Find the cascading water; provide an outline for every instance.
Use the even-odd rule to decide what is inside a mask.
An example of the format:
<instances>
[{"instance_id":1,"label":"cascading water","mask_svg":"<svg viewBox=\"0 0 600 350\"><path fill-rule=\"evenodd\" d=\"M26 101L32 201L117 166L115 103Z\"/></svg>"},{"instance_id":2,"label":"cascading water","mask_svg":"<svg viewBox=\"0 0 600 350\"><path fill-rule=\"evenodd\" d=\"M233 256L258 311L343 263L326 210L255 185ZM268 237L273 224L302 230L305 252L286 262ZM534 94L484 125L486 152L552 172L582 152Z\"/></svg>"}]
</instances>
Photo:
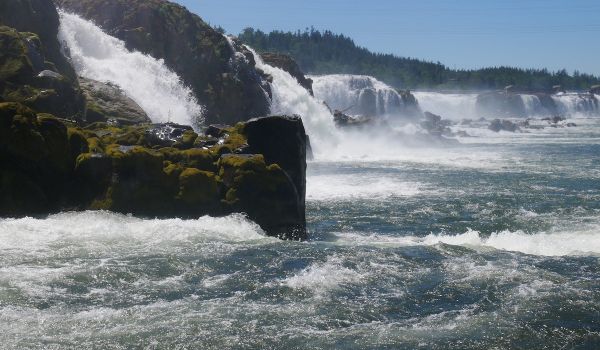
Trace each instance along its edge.
<instances>
[{"instance_id":1,"label":"cascading water","mask_svg":"<svg viewBox=\"0 0 600 350\"><path fill-rule=\"evenodd\" d=\"M416 90L413 94L416 98L422 110L425 111L440 115L447 119L457 120L464 119L474 119L479 118L476 107L477 98L477 94L450 94L435 92L418 92Z\"/></svg>"},{"instance_id":2,"label":"cascading water","mask_svg":"<svg viewBox=\"0 0 600 350\"><path fill-rule=\"evenodd\" d=\"M173 122L181 124L196 126L202 123L202 108L196 100L190 88L184 86L178 75L170 70L162 61L141 53L129 51L125 46L124 42L107 34L92 22L83 19L76 15L61 11L59 38L70 55L73 64L78 74L87 78L116 84L146 112L153 122Z\"/></svg>"},{"instance_id":3,"label":"cascading water","mask_svg":"<svg viewBox=\"0 0 600 350\"><path fill-rule=\"evenodd\" d=\"M332 114L325 105L314 97L303 87L299 84L295 78L283 70L269 65L264 62L257 53L250 48L248 48L253 54L255 58L257 68L272 76L273 80L271 85L272 93L271 114L301 115L307 132L311 139L313 150L316 154L325 149L338 144L340 136L335 127Z\"/></svg>"},{"instance_id":4,"label":"cascading water","mask_svg":"<svg viewBox=\"0 0 600 350\"><path fill-rule=\"evenodd\" d=\"M599 96L593 95L573 93L561 93L552 97L560 114L569 115L583 114L592 115L600 115L600 101Z\"/></svg>"},{"instance_id":5,"label":"cascading water","mask_svg":"<svg viewBox=\"0 0 600 350\"><path fill-rule=\"evenodd\" d=\"M356 75L337 75L309 76L313 81L313 88L315 97L324 101L333 109L344 111L349 114L355 114L372 116L397 115L402 114L404 103L402 97L396 90L382 82L370 76Z\"/></svg>"}]
</instances>

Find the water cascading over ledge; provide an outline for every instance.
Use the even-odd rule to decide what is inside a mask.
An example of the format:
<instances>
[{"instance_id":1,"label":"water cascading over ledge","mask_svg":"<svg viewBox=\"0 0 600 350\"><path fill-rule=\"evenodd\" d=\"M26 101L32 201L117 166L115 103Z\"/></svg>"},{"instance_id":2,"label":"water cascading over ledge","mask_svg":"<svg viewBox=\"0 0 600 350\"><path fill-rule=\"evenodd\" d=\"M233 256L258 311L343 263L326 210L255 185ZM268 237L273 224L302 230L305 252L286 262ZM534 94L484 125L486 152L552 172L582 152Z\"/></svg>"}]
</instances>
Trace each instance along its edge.
<instances>
[{"instance_id":1,"label":"water cascading over ledge","mask_svg":"<svg viewBox=\"0 0 600 350\"><path fill-rule=\"evenodd\" d=\"M105 33L95 24L76 15L60 11L60 25L59 38L64 46L64 51L69 55L77 73L83 77L116 84L146 112L153 122L172 122L185 125L198 126L203 123L202 115L203 109L198 103L191 90L183 84L179 76L168 68L163 61L141 53L127 50L124 42Z\"/></svg>"},{"instance_id":2,"label":"water cascading over ledge","mask_svg":"<svg viewBox=\"0 0 600 350\"><path fill-rule=\"evenodd\" d=\"M231 59L237 55L230 47L223 35L181 5L164 0L56 0L57 5L65 10L79 15L100 25L104 31L124 42L127 49L138 51L164 61L165 66L180 76L185 86L189 86L197 100L205 107L204 118L207 124L232 124L269 114L269 99L265 94L268 84L266 77L257 70L252 62L231 65Z\"/></svg>"}]
</instances>

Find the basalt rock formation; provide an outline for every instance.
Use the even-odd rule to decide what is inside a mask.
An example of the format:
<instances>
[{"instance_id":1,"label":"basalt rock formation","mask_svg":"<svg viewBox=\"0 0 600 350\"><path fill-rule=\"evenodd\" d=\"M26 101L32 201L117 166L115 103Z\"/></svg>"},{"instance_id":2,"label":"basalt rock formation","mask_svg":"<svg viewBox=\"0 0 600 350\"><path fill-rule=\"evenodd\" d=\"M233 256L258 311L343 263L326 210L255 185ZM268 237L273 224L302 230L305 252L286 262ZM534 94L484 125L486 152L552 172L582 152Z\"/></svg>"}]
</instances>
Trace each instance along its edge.
<instances>
[{"instance_id":1,"label":"basalt rock formation","mask_svg":"<svg viewBox=\"0 0 600 350\"><path fill-rule=\"evenodd\" d=\"M255 63L252 57L236 50L229 40L184 7L165 0L56 0L57 5L93 21L111 35L124 41L128 49L140 51L159 59L164 59L165 63L182 78L184 82L192 88L198 100L207 106L205 118L208 123L224 123L229 124L269 114L269 86L265 75L255 68Z\"/></svg>"}]
</instances>

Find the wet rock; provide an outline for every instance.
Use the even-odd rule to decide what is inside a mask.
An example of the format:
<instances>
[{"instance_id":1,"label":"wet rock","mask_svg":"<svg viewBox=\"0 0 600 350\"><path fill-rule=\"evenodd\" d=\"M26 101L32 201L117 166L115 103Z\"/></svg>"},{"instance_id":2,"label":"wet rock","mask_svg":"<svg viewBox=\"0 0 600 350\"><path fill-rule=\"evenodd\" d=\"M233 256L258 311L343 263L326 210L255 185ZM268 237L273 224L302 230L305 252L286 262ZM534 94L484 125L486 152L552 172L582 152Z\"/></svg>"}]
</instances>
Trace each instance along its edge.
<instances>
[{"instance_id":1,"label":"wet rock","mask_svg":"<svg viewBox=\"0 0 600 350\"><path fill-rule=\"evenodd\" d=\"M105 122L112 119L118 123L130 125L130 124L151 123L150 118L137 103L125 95L123 91L116 85L109 83L105 83L81 77L79 77L79 84L86 100L86 110L85 119L87 123L101 122Z\"/></svg>"},{"instance_id":2,"label":"wet rock","mask_svg":"<svg viewBox=\"0 0 600 350\"><path fill-rule=\"evenodd\" d=\"M205 131L205 135L217 138L223 137L222 136L227 133L227 131L230 127L229 125L219 124L211 124Z\"/></svg>"},{"instance_id":3,"label":"wet rock","mask_svg":"<svg viewBox=\"0 0 600 350\"><path fill-rule=\"evenodd\" d=\"M334 122L337 127L357 127L372 126L375 124L374 119L370 117L358 116L351 116L344 113L336 109L333 114L334 118Z\"/></svg>"},{"instance_id":4,"label":"wet rock","mask_svg":"<svg viewBox=\"0 0 600 350\"><path fill-rule=\"evenodd\" d=\"M496 119L491 122L491 123L488 128L488 129L493 131L496 132L504 131L511 132L515 132L520 130L519 126L516 124L508 120L504 120Z\"/></svg>"},{"instance_id":5,"label":"wet rock","mask_svg":"<svg viewBox=\"0 0 600 350\"><path fill-rule=\"evenodd\" d=\"M185 133L193 132L193 129L189 126L172 123L162 123L160 124L154 124L146 130L145 136L148 143L154 146L171 147L177 144L186 144L191 147L195 140L184 140Z\"/></svg>"}]
</instances>

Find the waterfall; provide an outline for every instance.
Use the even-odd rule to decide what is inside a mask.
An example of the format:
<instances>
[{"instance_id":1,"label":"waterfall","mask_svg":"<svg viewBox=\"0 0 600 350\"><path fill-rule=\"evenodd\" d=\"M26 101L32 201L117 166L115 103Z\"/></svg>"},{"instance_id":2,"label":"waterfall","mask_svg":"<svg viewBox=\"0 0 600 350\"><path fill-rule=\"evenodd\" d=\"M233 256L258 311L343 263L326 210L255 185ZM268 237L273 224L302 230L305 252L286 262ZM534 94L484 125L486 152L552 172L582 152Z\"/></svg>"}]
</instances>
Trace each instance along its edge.
<instances>
[{"instance_id":1,"label":"waterfall","mask_svg":"<svg viewBox=\"0 0 600 350\"><path fill-rule=\"evenodd\" d=\"M335 75L309 76L313 81L314 96L324 101L333 109L346 111L347 114L356 114L372 116L390 116L402 114L404 103L402 97L395 89L372 77L360 75L349 75L333 74Z\"/></svg>"},{"instance_id":2,"label":"waterfall","mask_svg":"<svg viewBox=\"0 0 600 350\"><path fill-rule=\"evenodd\" d=\"M322 102L311 96L309 92L297 82L297 80L284 70L266 64L256 52L248 47L253 54L255 58L257 68L272 76L273 80L271 84L272 93L271 114L298 115L302 117L307 133L310 136L313 150L317 154L322 152L326 149L334 146L338 143L340 135L334 124L332 115L328 108Z\"/></svg>"},{"instance_id":3,"label":"waterfall","mask_svg":"<svg viewBox=\"0 0 600 350\"><path fill-rule=\"evenodd\" d=\"M579 114L600 116L600 96L588 94L568 93L560 93L552 97L557 107L558 112L563 115L571 116Z\"/></svg>"},{"instance_id":4,"label":"waterfall","mask_svg":"<svg viewBox=\"0 0 600 350\"><path fill-rule=\"evenodd\" d=\"M539 97L535 95L527 94L523 94L522 93L521 98L524 104L527 116L534 116L544 112L542 104Z\"/></svg>"},{"instance_id":5,"label":"waterfall","mask_svg":"<svg viewBox=\"0 0 600 350\"><path fill-rule=\"evenodd\" d=\"M78 74L84 77L100 81L113 83L117 85L146 112L153 122L173 122L181 124L196 126L202 123L202 114L203 110L196 100L190 88L184 86L179 76L168 68L163 61L141 53L127 50L124 42L107 34L92 22L83 19L76 15L60 11L60 21L59 40L63 43L65 51L69 53L73 64Z\"/></svg>"},{"instance_id":6,"label":"waterfall","mask_svg":"<svg viewBox=\"0 0 600 350\"><path fill-rule=\"evenodd\" d=\"M435 92L413 92L422 110L439 115L446 119L456 120L467 119L478 119L479 117L476 108L477 94L450 94Z\"/></svg>"}]
</instances>

